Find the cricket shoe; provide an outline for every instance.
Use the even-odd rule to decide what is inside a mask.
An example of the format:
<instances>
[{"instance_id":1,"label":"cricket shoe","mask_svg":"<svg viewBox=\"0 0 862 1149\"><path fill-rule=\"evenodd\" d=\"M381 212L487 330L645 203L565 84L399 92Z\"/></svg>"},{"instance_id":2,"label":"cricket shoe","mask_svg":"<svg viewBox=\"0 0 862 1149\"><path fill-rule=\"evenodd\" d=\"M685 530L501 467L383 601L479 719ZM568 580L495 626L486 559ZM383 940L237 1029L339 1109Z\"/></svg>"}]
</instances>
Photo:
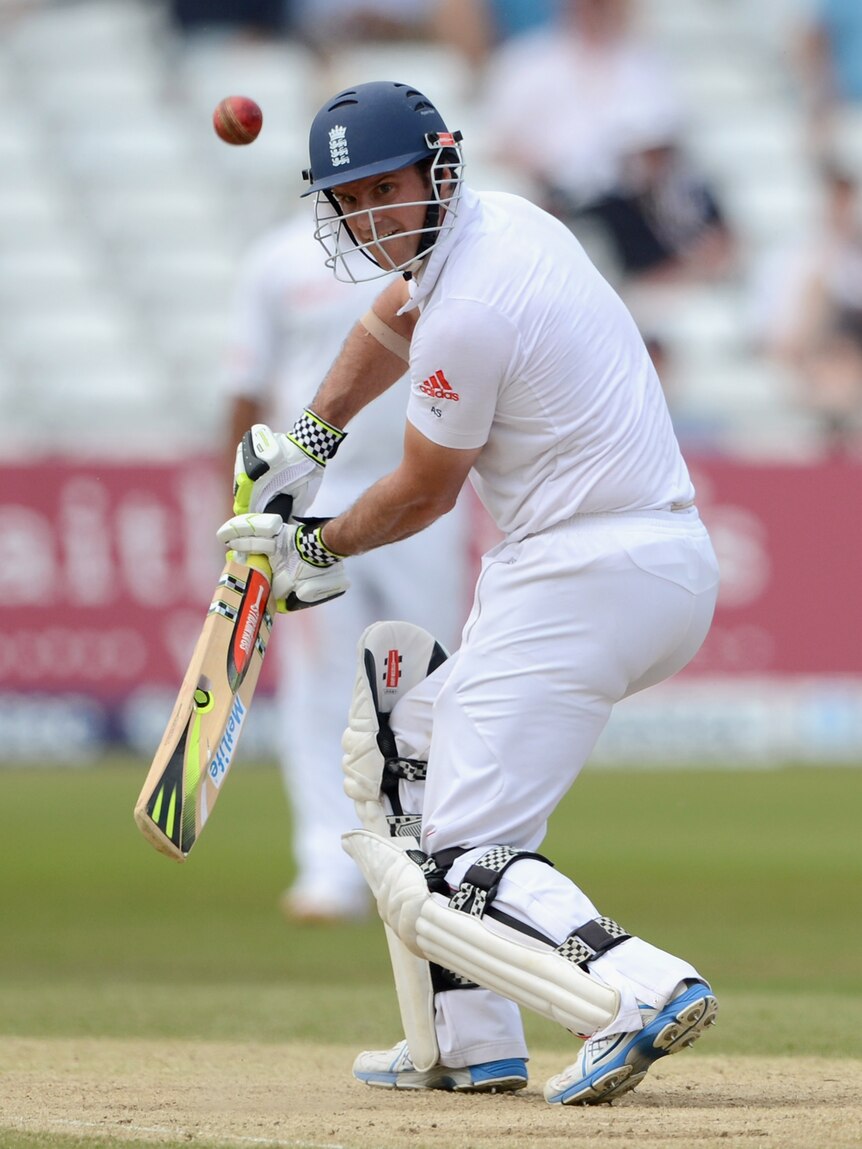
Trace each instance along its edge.
<instances>
[{"instance_id":1,"label":"cricket shoe","mask_svg":"<svg viewBox=\"0 0 862 1149\"><path fill-rule=\"evenodd\" d=\"M411 1060L406 1041L402 1041L392 1049L383 1051L367 1051L359 1054L353 1065L353 1076L369 1085L384 1088L438 1090L461 1092L501 1092L518 1090L526 1086L528 1081L526 1062L520 1058L497 1060L459 1068L436 1065L426 1071L416 1070Z\"/></svg>"},{"instance_id":2,"label":"cricket shoe","mask_svg":"<svg viewBox=\"0 0 862 1149\"><path fill-rule=\"evenodd\" d=\"M549 1079L544 1088L545 1100L552 1104L592 1105L610 1101L639 1085L654 1061L692 1045L716 1019L718 1003L709 986L701 981L681 982L667 1003L660 1010L641 1006L645 1023L641 1030L587 1040L577 1060L560 1074Z\"/></svg>"}]
</instances>

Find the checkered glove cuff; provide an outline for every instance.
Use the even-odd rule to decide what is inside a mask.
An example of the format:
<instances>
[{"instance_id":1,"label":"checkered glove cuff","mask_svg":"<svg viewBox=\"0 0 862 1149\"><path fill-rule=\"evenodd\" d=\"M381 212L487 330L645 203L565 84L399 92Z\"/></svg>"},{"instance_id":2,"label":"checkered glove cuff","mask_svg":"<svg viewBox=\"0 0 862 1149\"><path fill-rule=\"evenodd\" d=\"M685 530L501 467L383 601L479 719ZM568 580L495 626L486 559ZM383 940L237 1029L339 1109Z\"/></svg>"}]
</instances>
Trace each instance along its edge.
<instances>
[{"instance_id":1,"label":"checkered glove cuff","mask_svg":"<svg viewBox=\"0 0 862 1149\"><path fill-rule=\"evenodd\" d=\"M321 537L322 526L312 527L301 525L296 529L295 540L296 550L303 561L315 567L326 568L331 566L340 561L344 557L333 552L327 548Z\"/></svg>"},{"instance_id":2,"label":"checkered glove cuff","mask_svg":"<svg viewBox=\"0 0 862 1149\"><path fill-rule=\"evenodd\" d=\"M324 466L335 454L340 444L346 436L345 432L328 424L307 408L296 421L291 431L287 433L287 437L317 464Z\"/></svg>"}]
</instances>

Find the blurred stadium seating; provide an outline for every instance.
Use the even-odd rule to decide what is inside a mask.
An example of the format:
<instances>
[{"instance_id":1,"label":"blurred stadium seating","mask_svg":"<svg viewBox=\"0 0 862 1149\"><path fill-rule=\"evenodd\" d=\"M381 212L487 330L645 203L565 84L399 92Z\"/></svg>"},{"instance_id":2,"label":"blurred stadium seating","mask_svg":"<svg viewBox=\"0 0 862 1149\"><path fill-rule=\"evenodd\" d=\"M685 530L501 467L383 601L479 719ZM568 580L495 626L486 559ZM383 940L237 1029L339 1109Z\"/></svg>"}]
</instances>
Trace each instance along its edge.
<instances>
[{"instance_id":1,"label":"blurred stadium seating","mask_svg":"<svg viewBox=\"0 0 862 1149\"><path fill-rule=\"evenodd\" d=\"M168 450L178 436L205 450L217 441L222 413L217 386L232 278L245 245L297 203L308 121L325 93L348 78L369 79L396 72L425 88L466 133L470 180L479 187L494 183L522 190L514 175L489 162L466 66L436 45L357 45L323 67L295 42L244 43L211 37L183 44L171 35L163 5L153 0L72 0L64 4L29 2L0 8L0 94L5 112L0 122L0 379L3 451L39 436L54 450L83 451L121 429L124 452ZM743 272L766 244L816 219L819 193L806 151L803 112L786 64L793 0L754 5L742 0L640 0L641 19L671 59L690 110L687 139L715 183L744 247ZM652 311L684 383L680 402L685 418L713 424L722 449L804 457L815 448L815 429L794 405L784 379L748 351L743 273L738 282L689 293L684 306L653 300ZM227 149L212 133L209 116L218 98L234 90L254 95L265 109L265 130L252 149Z\"/></svg>"},{"instance_id":2,"label":"blurred stadium seating","mask_svg":"<svg viewBox=\"0 0 862 1149\"><path fill-rule=\"evenodd\" d=\"M182 42L170 30L165 0L0 0L0 457L7 496L0 513L10 553L28 553L27 573L6 590L0 648L0 760L89 759L113 741L148 754L158 740L195 637L220 553L211 535L224 507L220 471L225 412L220 384L233 283L245 248L273 224L299 208L308 124L323 98L344 84L389 76L417 83L464 133L469 183L531 194L522 176L502 166L483 126L475 75L440 45L353 44L323 63L295 42L199 37ZM596 755L615 760L682 762L697 748L703 761L858 760L861 685L858 645L842 610L819 612L820 603L852 601L860 550L846 535L846 491L853 489L852 457L824 460L822 432L798 403L795 381L751 350L751 272L776 241L791 240L817 222L821 207L802 97L790 63L797 0L633 0L643 22L671 60L688 107L687 142L714 185L741 244L741 267L721 284L628 295L634 315L667 356L662 375L723 567L722 595L713 631L690 675L623 704ZM252 94L264 107L264 130L252 148L227 148L210 127L215 102L230 92ZM244 751L271 754L277 720L271 698L258 696ZM159 527L169 516L181 523L177 553L167 553ZM844 143L862 173L862 133L857 122ZM824 564L821 556L841 551L841 564Z\"/></svg>"}]
</instances>

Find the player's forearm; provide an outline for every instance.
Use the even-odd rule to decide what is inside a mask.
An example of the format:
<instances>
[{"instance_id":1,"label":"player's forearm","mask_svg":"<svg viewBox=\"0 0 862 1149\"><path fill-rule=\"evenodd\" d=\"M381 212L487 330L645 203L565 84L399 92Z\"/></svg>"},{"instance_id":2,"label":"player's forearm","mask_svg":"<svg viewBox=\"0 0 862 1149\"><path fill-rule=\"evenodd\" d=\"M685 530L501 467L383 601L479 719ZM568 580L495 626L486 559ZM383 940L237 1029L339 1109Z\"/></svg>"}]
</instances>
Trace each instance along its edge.
<instances>
[{"instance_id":1,"label":"player's forearm","mask_svg":"<svg viewBox=\"0 0 862 1149\"><path fill-rule=\"evenodd\" d=\"M322 534L323 544L336 554L345 556L359 554L400 540L425 529L454 506L465 481L482 448L460 449L443 447L434 443L408 422L405 427L404 454L399 467L367 490L350 509L325 525Z\"/></svg>"},{"instance_id":2,"label":"player's forearm","mask_svg":"<svg viewBox=\"0 0 862 1149\"><path fill-rule=\"evenodd\" d=\"M351 508L325 525L321 536L325 545L336 554L346 556L359 554L399 541L423 530L452 508L456 499L434 491L430 492L405 488L399 479L397 471L380 480L365 492Z\"/></svg>"},{"instance_id":3,"label":"player's forearm","mask_svg":"<svg viewBox=\"0 0 862 1149\"><path fill-rule=\"evenodd\" d=\"M405 362L382 346L361 324L357 323L348 336L338 356L310 404L310 408L322 419L336 427L345 428L356 414L396 382L405 372Z\"/></svg>"},{"instance_id":4,"label":"player's forearm","mask_svg":"<svg viewBox=\"0 0 862 1149\"><path fill-rule=\"evenodd\" d=\"M382 343L363 322L358 322L351 331L310 406L323 420L343 429L356 414L401 378L408 366L404 357ZM391 332L395 341L408 346L415 323L414 316L398 316L397 312L407 297L404 281L397 281L384 290L375 301L373 310L378 322Z\"/></svg>"}]
</instances>

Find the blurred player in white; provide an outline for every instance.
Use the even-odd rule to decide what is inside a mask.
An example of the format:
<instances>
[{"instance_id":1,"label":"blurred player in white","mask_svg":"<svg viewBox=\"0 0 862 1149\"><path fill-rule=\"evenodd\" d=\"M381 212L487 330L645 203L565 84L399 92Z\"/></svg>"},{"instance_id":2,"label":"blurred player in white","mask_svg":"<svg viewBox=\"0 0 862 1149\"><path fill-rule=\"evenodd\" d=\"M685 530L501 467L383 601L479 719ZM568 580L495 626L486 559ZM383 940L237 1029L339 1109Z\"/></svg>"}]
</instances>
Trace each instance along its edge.
<instances>
[{"instance_id":1,"label":"blurred player in white","mask_svg":"<svg viewBox=\"0 0 862 1149\"><path fill-rule=\"evenodd\" d=\"M293 814L296 878L281 900L287 917L309 921L359 917L370 910L367 886L355 864L340 848L340 834L356 823L352 804L342 791L341 736L355 672L355 645L365 627L380 618L408 618L435 630L450 649L455 647L469 606L468 533L465 502L435 525L431 548L423 538L409 539L387 550L365 555L351 566L351 592L322 610L294 614L289 627L275 627L281 772ZM360 311L379 293L376 285L348 286L338 282L324 265L309 214L304 211L260 239L248 253L237 282L226 384L230 400L227 439L232 467L236 444L248 427L257 422L289 423L330 365ZM397 463L401 456L409 384L403 379L372 411L357 419L339 455L339 467L330 469L309 514L334 515Z\"/></svg>"},{"instance_id":2,"label":"blurred player in white","mask_svg":"<svg viewBox=\"0 0 862 1149\"><path fill-rule=\"evenodd\" d=\"M692 964L632 934L597 908L584 891L537 854L550 816L590 756L616 702L673 674L691 660L709 630L717 594L718 568L654 368L631 315L564 225L522 198L464 187L460 141L427 98L407 85L375 81L337 94L321 108L310 130L310 193L317 193L317 232L337 273L356 279L396 272L350 335L311 403L285 435L266 431L236 478L251 510L218 530L226 546L270 555L275 596L293 607L322 603L345 591L353 557L423 530L449 511L468 477L505 538L485 555L459 649L445 662L415 628L382 622L364 634L345 742L345 783L365 827L345 836L345 847L364 872L386 925L406 1040L392 1049L360 1053L353 1074L366 1084L398 1089L514 1090L527 1084L527 1049L519 1007L527 1007L588 1038L576 1060L544 1085L549 1104L574 1105L609 1101L637 1085L656 1059L690 1046L715 1020L718 1001ZM326 525L286 524L262 511L275 489L289 491L299 509L354 417L396 381L403 368L399 350L409 358L411 384L403 455L396 468ZM675 831L673 809L643 811L655 831L655 850ZM603 821L608 853L619 847L613 812L584 809L583 818ZM421 813L420 838L404 841L393 796L403 810Z\"/></svg>"}]
</instances>

